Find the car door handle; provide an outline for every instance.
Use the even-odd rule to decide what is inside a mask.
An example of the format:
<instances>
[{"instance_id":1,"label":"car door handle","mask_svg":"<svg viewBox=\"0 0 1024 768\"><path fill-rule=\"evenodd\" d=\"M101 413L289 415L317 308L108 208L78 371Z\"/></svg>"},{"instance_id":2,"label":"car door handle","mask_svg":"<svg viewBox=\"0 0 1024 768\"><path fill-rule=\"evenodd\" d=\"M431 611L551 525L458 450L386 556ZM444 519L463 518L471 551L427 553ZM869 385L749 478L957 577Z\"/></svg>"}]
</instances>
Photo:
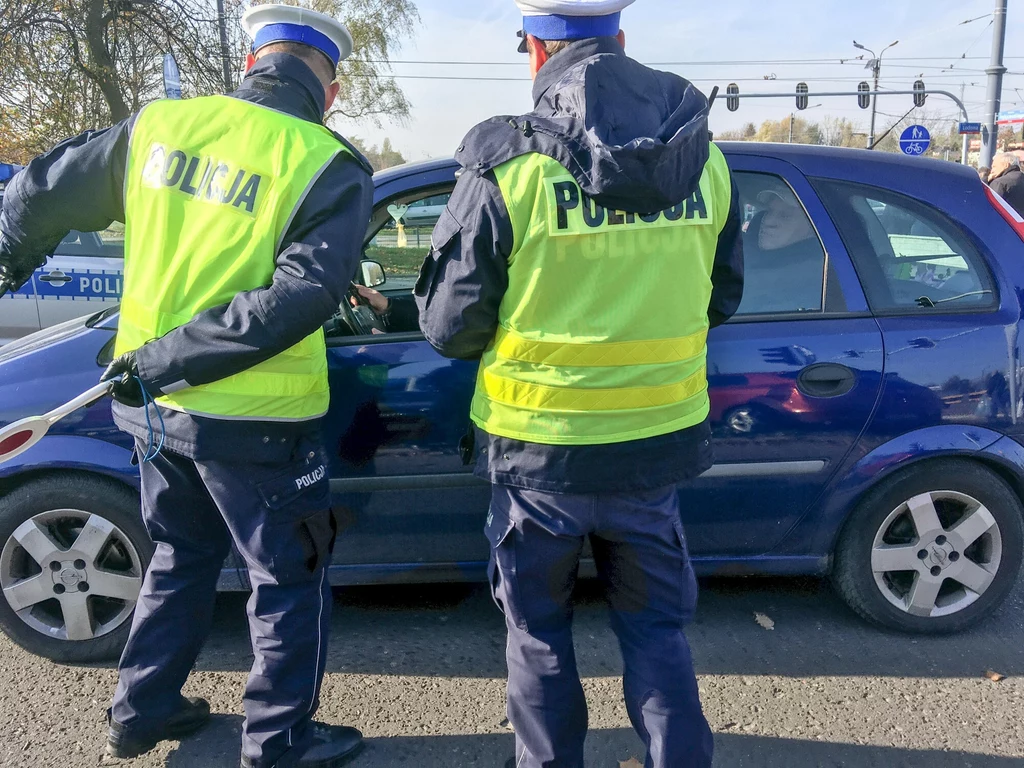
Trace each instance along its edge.
<instances>
[{"instance_id":1,"label":"car door handle","mask_svg":"<svg viewBox=\"0 0 1024 768\"><path fill-rule=\"evenodd\" d=\"M40 277L41 280L55 286L60 287L72 281L71 277L60 270L54 270Z\"/></svg>"},{"instance_id":2,"label":"car door handle","mask_svg":"<svg viewBox=\"0 0 1024 768\"><path fill-rule=\"evenodd\" d=\"M847 366L829 363L822 363L809 366L801 371L797 379L798 389L804 394L812 397L825 398L838 397L846 394L852 390L856 382L856 373Z\"/></svg>"}]
</instances>

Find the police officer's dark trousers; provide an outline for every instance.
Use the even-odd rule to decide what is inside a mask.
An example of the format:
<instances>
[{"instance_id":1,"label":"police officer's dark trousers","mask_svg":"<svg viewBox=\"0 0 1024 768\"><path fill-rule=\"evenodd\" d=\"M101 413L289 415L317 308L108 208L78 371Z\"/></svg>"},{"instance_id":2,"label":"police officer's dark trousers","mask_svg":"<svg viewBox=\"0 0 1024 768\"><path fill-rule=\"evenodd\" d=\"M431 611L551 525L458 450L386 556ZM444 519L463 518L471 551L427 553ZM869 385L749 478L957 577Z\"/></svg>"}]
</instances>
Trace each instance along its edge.
<instances>
[{"instance_id":1,"label":"police officer's dark trousers","mask_svg":"<svg viewBox=\"0 0 1024 768\"><path fill-rule=\"evenodd\" d=\"M141 465L143 517L157 549L145 577L128 642L119 665L120 677L112 708L112 718L138 734L157 727L180 706L180 692L212 624L217 580L232 541L245 560L253 590L247 609L254 661L245 692L245 721L241 751L259 765L271 765L280 758L282 767L305 746L311 717L317 708L328 638L331 594L325 569L335 532L324 459L318 439L299 438L288 464L257 464L240 461L194 461L165 449L152 461ZM146 446L140 442L137 449L142 456Z\"/></svg>"},{"instance_id":2,"label":"police officer's dark trousers","mask_svg":"<svg viewBox=\"0 0 1024 768\"><path fill-rule=\"evenodd\" d=\"M573 649L571 593L576 580L581 549L588 535L611 611L611 623L619 641L624 663L624 695L630 720L648 749L644 768L706 768L711 765L713 740L702 712L690 650L683 632L696 607L697 587L686 548L676 487L627 494L561 495L494 485L486 531L491 544L490 578L493 594L507 621L508 717L516 733L516 768L582 768L588 714Z\"/></svg>"}]
</instances>

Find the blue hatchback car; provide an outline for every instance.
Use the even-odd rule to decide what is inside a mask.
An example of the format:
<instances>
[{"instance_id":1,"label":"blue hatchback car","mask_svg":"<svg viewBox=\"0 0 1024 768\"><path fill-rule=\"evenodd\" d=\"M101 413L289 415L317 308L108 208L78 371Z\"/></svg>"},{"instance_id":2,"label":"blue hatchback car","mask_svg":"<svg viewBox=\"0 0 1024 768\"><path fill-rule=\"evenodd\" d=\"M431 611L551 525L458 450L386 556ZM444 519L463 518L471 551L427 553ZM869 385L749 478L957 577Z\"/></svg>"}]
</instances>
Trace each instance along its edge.
<instances>
[{"instance_id":1,"label":"blue hatchback car","mask_svg":"<svg viewBox=\"0 0 1024 768\"><path fill-rule=\"evenodd\" d=\"M1024 543L1024 402L1020 336L1024 282L1024 222L982 184L975 172L952 164L856 150L724 143L746 213L747 289L738 315L710 335L708 369L717 462L704 476L679 489L691 554L701 574L828 574L852 609L879 625L911 632L949 632L972 626L1004 601L1018 574ZM482 530L490 493L459 457L477 365L438 357L415 327L379 327L344 308L327 326L332 403L326 422L332 492L347 515L329 574L334 585L485 579L487 546ZM112 423L108 402L100 402L65 419L40 444L0 469L0 627L23 647L56 660L112 658L121 648L152 546L139 519L138 472L131 462L131 443ZM45 411L94 384L111 354L118 316L109 309L85 319L68 322L0 348L0 424ZM391 169L377 175L374 215L366 236L366 257L384 264L388 278L382 289L397 301L410 301L415 264L429 247L429 232L404 223L403 215L420 200L443 201L455 185L457 165L445 160ZM243 561L233 555L222 569L221 589L242 591L249 586Z\"/></svg>"}]
</instances>

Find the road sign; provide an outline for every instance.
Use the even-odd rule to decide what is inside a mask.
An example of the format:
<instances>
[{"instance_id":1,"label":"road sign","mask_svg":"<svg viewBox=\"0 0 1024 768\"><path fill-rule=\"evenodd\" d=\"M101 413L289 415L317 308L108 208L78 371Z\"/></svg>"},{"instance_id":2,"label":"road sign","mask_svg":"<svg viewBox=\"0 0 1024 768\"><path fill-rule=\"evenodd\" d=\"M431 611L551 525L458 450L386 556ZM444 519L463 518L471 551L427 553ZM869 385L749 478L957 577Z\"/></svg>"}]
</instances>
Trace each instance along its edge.
<instances>
[{"instance_id":1,"label":"road sign","mask_svg":"<svg viewBox=\"0 0 1024 768\"><path fill-rule=\"evenodd\" d=\"M1016 110L1012 111L1000 112L997 118L997 123L1001 125L1024 123L1024 110Z\"/></svg>"},{"instance_id":2,"label":"road sign","mask_svg":"<svg viewBox=\"0 0 1024 768\"><path fill-rule=\"evenodd\" d=\"M959 125L959 134L966 135L981 134L981 123L977 122L961 122Z\"/></svg>"},{"instance_id":3,"label":"road sign","mask_svg":"<svg viewBox=\"0 0 1024 768\"><path fill-rule=\"evenodd\" d=\"M167 98L174 99L182 99L182 94L180 78L180 74L173 55L170 52L164 55L163 66L163 79L165 94Z\"/></svg>"},{"instance_id":4,"label":"road sign","mask_svg":"<svg viewBox=\"0 0 1024 768\"><path fill-rule=\"evenodd\" d=\"M931 140L929 132L924 126L918 125L912 125L905 129L901 135L899 141L900 148L903 153L912 156L919 156L924 154L930 146Z\"/></svg>"}]
</instances>

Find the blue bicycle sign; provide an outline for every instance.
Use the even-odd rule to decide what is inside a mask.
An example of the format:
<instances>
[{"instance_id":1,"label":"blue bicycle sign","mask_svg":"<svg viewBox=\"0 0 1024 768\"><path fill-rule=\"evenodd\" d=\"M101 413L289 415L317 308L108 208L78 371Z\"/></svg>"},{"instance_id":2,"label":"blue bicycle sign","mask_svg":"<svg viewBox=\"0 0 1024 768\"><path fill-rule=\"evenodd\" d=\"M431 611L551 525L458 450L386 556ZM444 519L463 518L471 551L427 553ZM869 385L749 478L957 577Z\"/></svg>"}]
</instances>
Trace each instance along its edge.
<instances>
[{"instance_id":1,"label":"blue bicycle sign","mask_svg":"<svg viewBox=\"0 0 1024 768\"><path fill-rule=\"evenodd\" d=\"M912 156L919 156L924 154L928 149L931 143L931 139L929 131L923 126L919 125L912 125L905 129L901 135L899 141L900 148L903 153Z\"/></svg>"}]
</instances>

